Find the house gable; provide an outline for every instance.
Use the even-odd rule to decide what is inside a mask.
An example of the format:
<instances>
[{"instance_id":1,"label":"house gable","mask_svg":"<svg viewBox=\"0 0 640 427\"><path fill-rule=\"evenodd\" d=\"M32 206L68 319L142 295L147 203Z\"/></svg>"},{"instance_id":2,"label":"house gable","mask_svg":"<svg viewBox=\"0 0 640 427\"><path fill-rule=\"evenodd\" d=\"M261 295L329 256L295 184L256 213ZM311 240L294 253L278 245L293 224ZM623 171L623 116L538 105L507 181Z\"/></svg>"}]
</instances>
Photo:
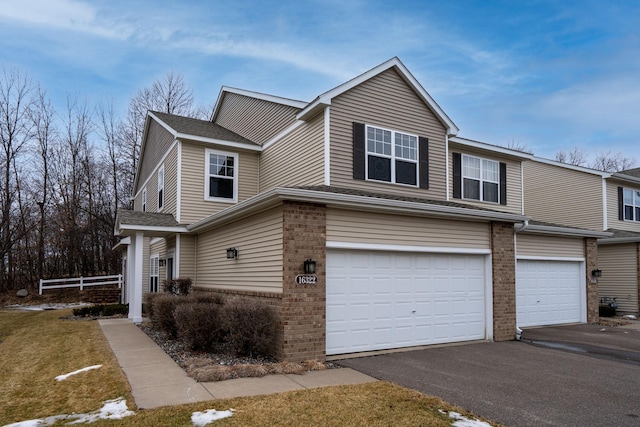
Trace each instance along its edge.
<instances>
[{"instance_id":1,"label":"house gable","mask_svg":"<svg viewBox=\"0 0 640 427\"><path fill-rule=\"evenodd\" d=\"M230 130L258 144L262 145L296 122L296 115L307 103L239 89L223 87L220 93L212 118L213 122Z\"/></svg>"},{"instance_id":2,"label":"house gable","mask_svg":"<svg viewBox=\"0 0 640 427\"><path fill-rule=\"evenodd\" d=\"M136 196L140 193L150 177L156 170L163 157L167 152L175 139L173 134L169 131L165 125L150 115L148 115L144 135L139 157L139 161L134 186L134 195Z\"/></svg>"},{"instance_id":3,"label":"house gable","mask_svg":"<svg viewBox=\"0 0 640 427\"><path fill-rule=\"evenodd\" d=\"M390 194L399 194L438 199L445 199L445 185L446 179L445 164L446 138L448 130L412 86L408 85L396 68L391 67L331 99L330 114L330 186L356 188ZM354 167L366 170L367 157L366 150L362 159L354 158L354 122L375 129L381 129L395 134L408 135L414 138L416 148L415 163L417 161L415 185L407 185L384 182L363 175L354 177ZM424 162L420 164L420 159L428 159L428 163ZM398 182L395 176L390 182ZM423 169L428 167L428 173Z\"/></svg>"}]
</instances>

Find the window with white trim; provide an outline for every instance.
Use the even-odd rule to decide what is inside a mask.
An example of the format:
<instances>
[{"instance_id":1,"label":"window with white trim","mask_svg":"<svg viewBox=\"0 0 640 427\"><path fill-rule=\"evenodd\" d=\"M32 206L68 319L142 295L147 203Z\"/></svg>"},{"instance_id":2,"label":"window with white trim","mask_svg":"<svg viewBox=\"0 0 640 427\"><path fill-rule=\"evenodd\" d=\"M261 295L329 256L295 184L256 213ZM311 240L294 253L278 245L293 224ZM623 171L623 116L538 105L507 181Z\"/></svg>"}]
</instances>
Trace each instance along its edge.
<instances>
[{"instance_id":1,"label":"window with white trim","mask_svg":"<svg viewBox=\"0 0 640 427\"><path fill-rule=\"evenodd\" d=\"M142 211L145 212L146 212L147 200L147 190L148 189L144 188L142 194Z\"/></svg>"},{"instance_id":2,"label":"window with white trim","mask_svg":"<svg viewBox=\"0 0 640 427\"><path fill-rule=\"evenodd\" d=\"M164 165L163 165L159 168L158 173L158 211L162 210L164 203Z\"/></svg>"},{"instance_id":3,"label":"window with white trim","mask_svg":"<svg viewBox=\"0 0 640 427\"><path fill-rule=\"evenodd\" d=\"M206 149L205 180L205 200L212 200L232 202L237 202L238 154Z\"/></svg>"},{"instance_id":4,"label":"window with white trim","mask_svg":"<svg viewBox=\"0 0 640 427\"><path fill-rule=\"evenodd\" d=\"M497 203L499 202L500 168L499 162L462 154L462 198Z\"/></svg>"},{"instance_id":5,"label":"window with white trim","mask_svg":"<svg viewBox=\"0 0 640 427\"><path fill-rule=\"evenodd\" d=\"M366 151L367 155L366 172L367 179L371 180L416 186L418 182L418 136L366 125Z\"/></svg>"},{"instance_id":6,"label":"window with white trim","mask_svg":"<svg viewBox=\"0 0 640 427\"><path fill-rule=\"evenodd\" d=\"M624 197L623 201L624 205L624 220L631 221L640 221L640 191L624 188Z\"/></svg>"},{"instance_id":7,"label":"window with white trim","mask_svg":"<svg viewBox=\"0 0 640 427\"><path fill-rule=\"evenodd\" d=\"M155 255L150 258L149 288L149 292L158 292L159 270L159 255Z\"/></svg>"}]
</instances>

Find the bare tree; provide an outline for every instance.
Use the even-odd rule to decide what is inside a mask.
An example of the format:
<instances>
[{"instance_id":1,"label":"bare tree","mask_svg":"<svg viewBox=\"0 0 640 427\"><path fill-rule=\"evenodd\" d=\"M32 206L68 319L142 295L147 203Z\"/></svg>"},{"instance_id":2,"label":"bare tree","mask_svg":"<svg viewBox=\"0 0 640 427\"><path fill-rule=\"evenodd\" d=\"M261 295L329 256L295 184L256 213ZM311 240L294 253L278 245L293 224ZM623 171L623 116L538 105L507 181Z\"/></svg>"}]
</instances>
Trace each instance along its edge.
<instances>
[{"instance_id":1,"label":"bare tree","mask_svg":"<svg viewBox=\"0 0 640 427\"><path fill-rule=\"evenodd\" d=\"M503 146L511 150L517 151L528 154L533 154L533 151L525 144L516 141L514 137L508 143Z\"/></svg>"},{"instance_id":2,"label":"bare tree","mask_svg":"<svg viewBox=\"0 0 640 427\"><path fill-rule=\"evenodd\" d=\"M633 168L636 164L635 159L626 157L620 152L613 154L610 149L605 152L604 151L597 153L590 165L591 168L607 172L618 172Z\"/></svg>"},{"instance_id":3,"label":"bare tree","mask_svg":"<svg viewBox=\"0 0 640 427\"><path fill-rule=\"evenodd\" d=\"M0 82L0 203L0 290L13 288L13 248L18 238L18 228L12 225L16 216L16 192L17 178L14 174L16 170L16 161L29 140L31 132L31 123L29 119L31 104L30 96L32 89L31 80L16 69L5 70L4 67Z\"/></svg>"},{"instance_id":4,"label":"bare tree","mask_svg":"<svg viewBox=\"0 0 640 427\"><path fill-rule=\"evenodd\" d=\"M557 152L556 151L555 160L560 162L576 166L587 166L587 156L584 150L575 146L572 150L566 151L562 150L562 149Z\"/></svg>"}]
</instances>

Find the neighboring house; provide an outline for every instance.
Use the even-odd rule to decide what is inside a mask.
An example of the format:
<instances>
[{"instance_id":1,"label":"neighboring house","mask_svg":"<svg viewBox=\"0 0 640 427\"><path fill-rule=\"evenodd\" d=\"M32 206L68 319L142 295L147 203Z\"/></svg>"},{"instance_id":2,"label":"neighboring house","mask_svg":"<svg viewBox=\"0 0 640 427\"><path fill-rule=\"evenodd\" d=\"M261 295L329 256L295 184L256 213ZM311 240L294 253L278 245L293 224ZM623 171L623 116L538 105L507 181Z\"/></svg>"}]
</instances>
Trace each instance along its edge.
<instances>
[{"instance_id":1,"label":"neighboring house","mask_svg":"<svg viewBox=\"0 0 640 427\"><path fill-rule=\"evenodd\" d=\"M596 264L596 239L610 234L581 228L532 223L525 214L523 172L530 155L456 136L459 129L396 57L306 103L223 86L209 122L154 112L149 112L134 189L134 210L119 212L115 230L127 248L127 296L133 321L140 322L142 293L155 291L164 277L191 277L195 289L234 298L255 299L272 305L278 314L277 357L288 360L323 359L331 355L472 340L514 340L517 325L524 326L594 321L598 318L597 286L589 277ZM296 284L306 260L316 261L316 284Z\"/></svg>"},{"instance_id":2,"label":"neighboring house","mask_svg":"<svg viewBox=\"0 0 640 427\"><path fill-rule=\"evenodd\" d=\"M639 313L640 306L640 168L619 173L609 173L533 157L531 161L524 163L524 177L525 213L534 218L593 230L610 232L611 236L598 238L598 267L602 275L598 280L599 297L616 298L619 313Z\"/></svg>"}]
</instances>

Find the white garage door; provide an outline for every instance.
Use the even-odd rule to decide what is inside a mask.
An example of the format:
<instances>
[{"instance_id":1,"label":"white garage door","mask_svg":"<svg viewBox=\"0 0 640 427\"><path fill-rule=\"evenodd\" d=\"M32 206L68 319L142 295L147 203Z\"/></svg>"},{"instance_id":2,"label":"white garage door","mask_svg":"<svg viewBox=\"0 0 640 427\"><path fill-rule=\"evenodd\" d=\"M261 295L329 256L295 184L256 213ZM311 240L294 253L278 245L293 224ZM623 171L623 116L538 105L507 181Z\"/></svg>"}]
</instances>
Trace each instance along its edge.
<instances>
[{"instance_id":1,"label":"white garage door","mask_svg":"<svg viewBox=\"0 0 640 427\"><path fill-rule=\"evenodd\" d=\"M517 323L518 327L537 326L580 322L584 297L581 292L581 262L559 261L517 260L516 287L516 300Z\"/></svg>"},{"instance_id":2,"label":"white garage door","mask_svg":"<svg viewBox=\"0 0 640 427\"><path fill-rule=\"evenodd\" d=\"M339 354L440 343L482 339L486 338L485 325L485 256L475 255L426 254L354 250L327 250L327 354Z\"/></svg>"}]
</instances>

